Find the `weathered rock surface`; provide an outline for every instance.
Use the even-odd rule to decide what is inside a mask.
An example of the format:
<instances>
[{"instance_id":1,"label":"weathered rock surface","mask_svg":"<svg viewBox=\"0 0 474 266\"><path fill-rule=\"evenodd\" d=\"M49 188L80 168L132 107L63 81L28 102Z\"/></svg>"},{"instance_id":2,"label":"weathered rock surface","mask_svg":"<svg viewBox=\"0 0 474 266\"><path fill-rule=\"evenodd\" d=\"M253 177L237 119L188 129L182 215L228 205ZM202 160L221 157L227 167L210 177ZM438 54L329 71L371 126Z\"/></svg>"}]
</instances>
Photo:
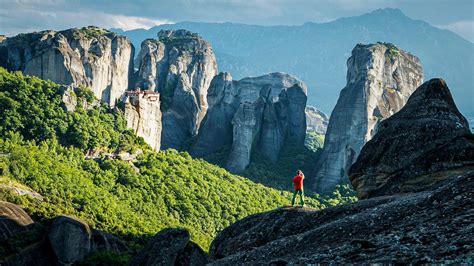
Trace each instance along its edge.
<instances>
[{"instance_id":1,"label":"weathered rock surface","mask_svg":"<svg viewBox=\"0 0 474 266\"><path fill-rule=\"evenodd\" d=\"M100 105L100 102L97 100L93 100L90 102L86 101L88 100L83 98L78 98L76 94L78 87L74 88L73 86L62 86L61 88L62 100L64 107L66 111L71 112L75 111L78 105L82 107L82 109L87 110L91 109Z\"/></svg>"},{"instance_id":2,"label":"weathered rock surface","mask_svg":"<svg viewBox=\"0 0 474 266\"><path fill-rule=\"evenodd\" d=\"M0 265L55 265L72 264L82 260L94 252L113 252L117 253L130 252L129 248L115 236L98 230L92 229L85 223L73 217L61 216L55 218L50 225L42 225L34 222L22 208L11 203L0 201L0 237L7 237L4 239L0 238L0 240L8 242L12 238L13 244L0 245L3 248L0 253ZM19 248L15 241L22 243Z\"/></svg>"},{"instance_id":3,"label":"weathered rock surface","mask_svg":"<svg viewBox=\"0 0 474 266\"><path fill-rule=\"evenodd\" d=\"M356 162L351 168L349 177L360 198L364 198L399 193L415 192L442 180L449 175L437 173L441 170L445 171L450 170L456 172L456 169L469 166L474 166L474 137L470 132L468 122L457 109L450 92L444 80L440 79L433 79L421 85L411 96L406 104L400 111L381 123L377 133L363 148ZM414 180L412 176L419 176Z\"/></svg>"},{"instance_id":4,"label":"weathered rock surface","mask_svg":"<svg viewBox=\"0 0 474 266\"><path fill-rule=\"evenodd\" d=\"M65 216L56 217L51 226L48 236L51 245L58 260L63 263L68 264L84 259L91 251L91 232L89 226L82 221Z\"/></svg>"},{"instance_id":5,"label":"weathered rock surface","mask_svg":"<svg viewBox=\"0 0 474 266\"><path fill-rule=\"evenodd\" d=\"M4 201L0 201L0 241L5 241L5 240L19 232L26 230L26 226L33 223L33 221L29 215L20 207L14 204Z\"/></svg>"},{"instance_id":6,"label":"weathered rock surface","mask_svg":"<svg viewBox=\"0 0 474 266\"><path fill-rule=\"evenodd\" d=\"M127 93L124 98L124 114L128 129L130 127L137 136L142 137L148 145L149 144L154 150L159 150L161 146L162 118L162 114L160 106L159 94L146 92L134 93Z\"/></svg>"},{"instance_id":7,"label":"weathered rock surface","mask_svg":"<svg viewBox=\"0 0 474 266\"><path fill-rule=\"evenodd\" d=\"M364 144L372 138L376 132L380 122L398 111L402 108L413 91L421 84L423 77L422 67L418 58L402 50L391 44L377 43L378 44L364 45L359 44L352 50L352 55L348 60L347 85L341 92L337 103L331 115L325 139L323 151L315 167L315 176L308 179L310 185L313 190L320 192L326 192L334 188L337 184L346 179L349 168L355 161Z\"/></svg>"},{"instance_id":8,"label":"weathered rock surface","mask_svg":"<svg viewBox=\"0 0 474 266\"><path fill-rule=\"evenodd\" d=\"M404 196L389 196L363 200L356 203L327 208L319 211L307 209L288 207L250 216L223 230L211 244L210 255L214 265L255 264L269 264L278 262L283 264L354 263L470 263L474 249L472 242L474 216L472 212L474 205L472 198L474 185L474 169L459 175L454 175L432 190Z\"/></svg>"},{"instance_id":9,"label":"weathered rock surface","mask_svg":"<svg viewBox=\"0 0 474 266\"><path fill-rule=\"evenodd\" d=\"M131 260L130 265L205 265L208 261L207 256L198 245L190 241L190 236L188 230L177 228L167 228L169 229L164 229L154 236L138 254Z\"/></svg>"},{"instance_id":10,"label":"weathered rock surface","mask_svg":"<svg viewBox=\"0 0 474 266\"><path fill-rule=\"evenodd\" d=\"M314 132L321 135L325 135L327 130L327 128L329 121L329 117L324 113L318 109L312 106L307 106L305 110L307 127L307 132Z\"/></svg>"},{"instance_id":11,"label":"weathered rock surface","mask_svg":"<svg viewBox=\"0 0 474 266\"><path fill-rule=\"evenodd\" d=\"M42 79L51 80L60 84L78 86L82 85L91 88L97 98L112 106L129 87L129 81L133 73L133 66L134 48L127 38L97 27L91 26L79 29L70 29L62 31L45 31L18 35L7 39L0 43L0 65L9 70L19 70L29 75L37 76Z\"/></svg>"},{"instance_id":12,"label":"weathered rock surface","mask_svg":"<svg viewBox=\"0 0 474 266\"><path fill-rule=\"evenodd\" d=\"M230 73L221 73L213 79L208 93L209 109L201 125L200 133L190 151L193 156L202 157L229 147L230 151L227 167L230 171L241 172L248 166L252 149L255 148L271 161L276 161L279 155L281 147L288 142L303 146L306 127L305 110L307 89L303 82L287 74L281 73L273 73L258 77L245 78L238 81L233 81Z\"/></svg>"},{"instance_id":13,"label":"weathered rock surface","mask_svg":"<svg viewBox=\"0 0 474 266\"><path fill-rule=\"evenodd\" d=\"M183 30L163 30L158 33L158 40L148 39L142 43L138 61L139 70L136 85L142 89L160 92L162 98L161 109L163 113L162 124L162 149L173 148L181 149L186 141L197 134L202 120L208 108L207 97L207 90L212 79L217 73L217 66L215 56L211 45L196 34Z\"/></svg>"}]
</instances>

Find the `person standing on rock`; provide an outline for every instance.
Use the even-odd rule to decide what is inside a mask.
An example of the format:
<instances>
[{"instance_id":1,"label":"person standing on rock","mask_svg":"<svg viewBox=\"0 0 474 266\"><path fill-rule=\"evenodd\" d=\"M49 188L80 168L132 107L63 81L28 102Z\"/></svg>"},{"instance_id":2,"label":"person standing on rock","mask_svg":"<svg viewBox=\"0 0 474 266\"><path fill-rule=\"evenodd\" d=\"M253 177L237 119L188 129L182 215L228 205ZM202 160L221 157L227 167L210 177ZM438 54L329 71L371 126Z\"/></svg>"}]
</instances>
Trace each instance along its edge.
<instances>
[{"instance_id":1,"label":"person standing on rock","mask_svg":"<svg viewBox=\"0 0 474 266\"><path fill-rule=\"evenodd\" d=\"M296 176L293 177L292 182L295 190L293 194L292 202L292 206L296 205L295 204L296 197L299 193L300 199L300 204L301 206L305 206L304 200L304 196L303 185L304 175L302 171L297 169Z\"/></svg>"}]
</instances>

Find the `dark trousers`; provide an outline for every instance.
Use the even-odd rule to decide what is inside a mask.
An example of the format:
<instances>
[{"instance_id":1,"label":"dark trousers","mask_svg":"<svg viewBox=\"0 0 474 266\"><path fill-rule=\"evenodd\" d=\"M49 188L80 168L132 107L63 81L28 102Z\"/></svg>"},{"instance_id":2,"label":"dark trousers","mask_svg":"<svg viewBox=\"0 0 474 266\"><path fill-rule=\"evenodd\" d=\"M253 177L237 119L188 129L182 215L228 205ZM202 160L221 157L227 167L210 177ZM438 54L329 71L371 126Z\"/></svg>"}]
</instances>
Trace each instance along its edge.
<instances>
[{"instance_id":1,"label":"dark trousers","mask_svg":"<svg viewBox=\"0 0 474 266\"><path fill-rule=\"evenodd\" d=\"M299 194L300 198L300 204L302 207L305 203L304 202L304 195L303 188L300 189L296 190L295 190L293 194L292 202L292 206L296 205L295 204L295 202L297 194Z\"/></svg>"}]
</instances>

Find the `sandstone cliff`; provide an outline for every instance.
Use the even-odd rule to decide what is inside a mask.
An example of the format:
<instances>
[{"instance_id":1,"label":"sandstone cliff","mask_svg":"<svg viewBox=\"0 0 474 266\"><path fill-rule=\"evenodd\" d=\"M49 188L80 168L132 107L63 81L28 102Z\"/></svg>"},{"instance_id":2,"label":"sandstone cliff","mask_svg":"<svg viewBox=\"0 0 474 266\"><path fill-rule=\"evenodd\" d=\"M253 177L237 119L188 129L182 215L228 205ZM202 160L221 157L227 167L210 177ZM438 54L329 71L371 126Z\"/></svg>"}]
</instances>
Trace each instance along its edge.
<instances>
[{"instance_id":1,"label":"sandstone cliff","mask_svg":"<svg viewBox=\"0 0 474 266\"><path fill-rule=\"evenodd\" d=\"M18 70L30 75L38 76L42 79L51 80L60 84L78 86L88 86L98 98L112 107L128 88L130 78L133 74L133 66L134 48L127 38L97 27L90 26L85 28L60 31L45 31L18 35L7 39L0 43L0 65L9 70Z\"/></svg>"},{"instance_id":2,"label":"sandstone cliff","mask_svg":"<svg viewBox=\"0 0 474 266\"><path fill-rule=\"evenodd\" d=\"M285 207L247 217L224 229L212 242L209 252L211 263L215 265L250 264L262 264L279 265L332 263L343 264L370 264L374 263L389 264L442 264L446 263L469 264L472 260L473 245L472 240L474 217L472 213L474 202L472 198L474 191L474 137L469 131L466 120L457 110L446 84L441 79L434 79L425 83L414 92L403 109L380 124L380 128L372 140L365 145L357 161L351 168L350 177L359 194L359 202L318 210L296 207Z\"/></svg>"},{"instance_id":3,"label":"sandstone cliff","mask_svg":"<svg viewBox=\"0 0 474 266\"><path fill-rule=\"evenodd\" d=\"M424 83L413 93L404 107L397 113L382 122L376 135L363 148L357 160L351 168L349 177L360 198L365 198L390 194L416 192L443 180L453 175L459 175L466 167L474 168L474 138L470 132L468 122L457 109L450 92L444 80L438 79L433 79ZM414 175L419 178L413 179Z\"/></svg>"},{"instance_id":4,"label":"sandstone cliff","mask_svg":"<svg viewBox=\"0 0 474 266\"><path fill-rule=\"evenodd\" d=\"M163 113L162 121L163 125L161 143L163 149L170 148L182 149L185 142L198 133L200 124L207 110L207 90L212 79L217 73L217 66L214 53L210 44L195 34L185 30L163 30L158 33L158 39L147 39L142 44L138 59L138 74L136 85L140 88L161 93L161 109Z\"/></svg>"},{"instance_id":5,"label":"sandstone cliff","mask_svg":"<svg viewBox=\"0 0 474 266\"><path fill-rule=\"evenodd\" d=\"M245 78L235 82L229 73L221 73L213 79L208 93L209 109L202 123L199 135L191 149L191 155L201 157L226 148L231 149L226 167L233 172L241 172L248 166L252 149L255 148L271 161L276 161L282 146L286 143L294 143L294 145L303 145L306 127L305 110L307 89L303 82L287 74L279 73L273 73L258 77Z\"/></svg>"},{"instance_id":6,"label":"sandstone cliff","mask_svg":"<svg viewBox=\"0 0 474 266\"><path fill-rule=\"evenodd\" d=\"M305 110L307 127L307 132L314 132L321 135L325 135L326 133L329 120L329 117L324 113L318 109L312 106L307 106Z\"/></svg>"},{"instance_id":7,"label":"sandstone cliff","mask_svg":"<svg viewBox=\"0 0 474 266\"><path fill-rule=\"evenodd\" d=\"M352 55L348 60L347 85L341 92L337 103L331 115L325 139L323 151L315 167L315 176L308 180L312 189L321 192L326 192L334 188L339 182L347 180L347 173L349 168L356 159L362 147L376 132L380 121L392 115L402 108L410 95L421 84L423 76L421 64L418 58L390 44L378 43L370 45L363 45L359 44L352 50Z\"/></svg>"},{"instance_id":8,"label":"sandstone cliff","mask_svg":"<svg viewBox=\"0 0 474 266\"><path fill-rule=\"evenodd\" d=\"M147 144L148 144L155 150L160 150L161 144L162 120L162 114L160 108L160 103L159 94L146 91L137 92L139 91L130 91L124 97L124 114L127 125L127 127L133 130L136 135L143 138Z\"/></svg>"}]
</instances>

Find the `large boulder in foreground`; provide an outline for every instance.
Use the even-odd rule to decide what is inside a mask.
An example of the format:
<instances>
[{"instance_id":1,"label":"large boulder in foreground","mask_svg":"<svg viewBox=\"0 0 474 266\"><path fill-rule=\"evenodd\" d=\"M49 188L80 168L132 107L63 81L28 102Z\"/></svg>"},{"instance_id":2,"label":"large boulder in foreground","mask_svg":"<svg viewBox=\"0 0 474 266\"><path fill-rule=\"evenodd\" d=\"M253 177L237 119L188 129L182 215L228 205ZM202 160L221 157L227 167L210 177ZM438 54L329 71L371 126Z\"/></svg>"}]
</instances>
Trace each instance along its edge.
<instances>
[{"instance_id":1,"label":"large boulder in foreground","mask_svg":"<svg viewBox=\"0 0 474 266\"><path fill-rule=\"evenodd\" d=\"M377 196L420 191L433 184L441 181L449 175L444 173L440 175L439 171L452 171L474 165L474 138L469 129L468 122L457 109L450 92L444 80L440 79L432 79L419 87L412 95L405 106L397 113L381 123L377 134L364 147L350 171L350 179L360 198L365 198Z\"/></svg>"},{"instance_id":2,"label":"large boulder in foreground","mask_svg":"<svg viewBox=\"0 0 474 266\"><path fill-rule=\"evenodd\" d=\"M283 265L288 264L302 264L335 263L339 264L380 263L424 264L439 263L471 263L474 249L472 241L474 217L472 213L474 206L472 198L474 191L474 169L460 174L451 173L447 179L431 190L404 196L387 196L362 200L356 203L327 208L319 211L306 209L287 207L247 217L224 229L212 242L209 253L214 265L267 264Z\"/></svg>"},{"instance_id":3,"label":"large boulder in foreground","mask_svg":"<svg viewBox=\"0 0 474 266\"><path fill-rule=\"evenodd\" d=\"M161 231L153 237L139 253L131 260L130 265L205 265L208 261L207 256L198 245L190 241L190 236L188 230L177 228L168 228Z\"/></svg>"},{"instance_id":4,"label":"large boulder in foreground","mask_svg":"<svg viewBox=\"0 0 474 266\"><path fill-rule=\"evenodd\" d=\"M68 264L84 259L91 251L91 231L88 225L80 220L65 216L58 216L52 223L48 236L51 246L53 249L56 256L60 262Z\"/></svg>"},{"instance_id":5,"label":"large boulder in foreground","mask_svg":"<svg viewBox=\"0 0 474 266\"><path fill-rule=\"evenodd\" d=\"M420 61L417 57L391 44L385 43L377 43L366 45L359 44L354 47L351 57L347 60L347 84L342 90L336 105L330 117L324 144L323 150L315 166L315 175L308 178L308 187L318 192L328 192L334 189L336 185L347 180L349 168L355 161L365 143L371 139L376 133L380 122L397 112L403 107L411 94L423 81L423 73Z\"/></svg>"}]
</instances>

